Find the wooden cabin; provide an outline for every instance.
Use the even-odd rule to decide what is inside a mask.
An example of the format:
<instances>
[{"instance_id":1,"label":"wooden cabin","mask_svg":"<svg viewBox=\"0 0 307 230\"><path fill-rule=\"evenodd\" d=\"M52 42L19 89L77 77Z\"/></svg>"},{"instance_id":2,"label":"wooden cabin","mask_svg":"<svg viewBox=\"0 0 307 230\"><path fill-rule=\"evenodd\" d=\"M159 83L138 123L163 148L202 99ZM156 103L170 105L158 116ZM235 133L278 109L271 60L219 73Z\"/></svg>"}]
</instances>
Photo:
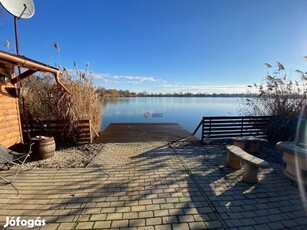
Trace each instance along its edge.
<instances>
[{"instance_id":1,"label":"wooden cabin","mask_svg":"<svg viewBox=\"0 0 307 230\"><path fill-rule=\"evenodd\" d=\"M23 139L22 130L18 101L18 94L19 90L17 86L18 82L30 76L37 71L42 72L48 72L53 74L57 83L67 92L69 93L69 91L58 78L61 73L59 69L52 67L28 58L24 57L25 56L14 55L6 52L0 51L0 144L8 148L10 148L24 143ZM15 67L19 67L23 72L17 75L14 71Z\"/></svg>"}]
</instances>

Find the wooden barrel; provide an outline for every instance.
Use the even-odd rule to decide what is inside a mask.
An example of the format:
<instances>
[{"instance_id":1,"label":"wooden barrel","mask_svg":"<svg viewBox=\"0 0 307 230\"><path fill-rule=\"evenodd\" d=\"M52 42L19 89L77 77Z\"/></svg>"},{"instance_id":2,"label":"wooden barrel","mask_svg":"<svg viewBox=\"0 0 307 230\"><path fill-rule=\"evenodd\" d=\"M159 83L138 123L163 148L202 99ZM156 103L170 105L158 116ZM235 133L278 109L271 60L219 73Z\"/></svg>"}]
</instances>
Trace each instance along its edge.
<instances>
[{"instance_id":1,"label":"wooden barrel","mask_svg":"<svg viewBox=\"0 0 307 230\"><path fill-rule=\"evenodd\" d=\"M31 159L35 161L37 160L41 160L49 158L53 156L56 148L55 142L53 137L34 137L36 138L31 138L31 143L34 143L33 147L32 145L32 150Z\"/></svg>"}]
</instances>

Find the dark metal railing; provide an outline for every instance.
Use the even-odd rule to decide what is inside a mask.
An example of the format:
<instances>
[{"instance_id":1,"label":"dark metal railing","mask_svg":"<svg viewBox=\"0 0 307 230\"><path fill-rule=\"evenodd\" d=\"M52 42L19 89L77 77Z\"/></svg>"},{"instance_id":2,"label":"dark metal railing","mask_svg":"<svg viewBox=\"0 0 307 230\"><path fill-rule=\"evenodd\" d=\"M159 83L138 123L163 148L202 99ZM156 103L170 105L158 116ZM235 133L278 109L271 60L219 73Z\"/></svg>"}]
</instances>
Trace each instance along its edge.
<instances>
[{"instance_id":1,"label":"dark metal railing","mask_svg":"<svg viewBox=\"0 0 307 230\"><path fill-rule=\"evenodd\" d=\"M205 138L214 139L219 139L237 137L246 137L250 136L255 137L260 137L264 138L267 137L266 133L267 127L269 123L273 117L271 116L217 116L213 117L203 117L193 133L194 136L202 125L201 138L202 142Z\"/></svg>"}]
</instances>

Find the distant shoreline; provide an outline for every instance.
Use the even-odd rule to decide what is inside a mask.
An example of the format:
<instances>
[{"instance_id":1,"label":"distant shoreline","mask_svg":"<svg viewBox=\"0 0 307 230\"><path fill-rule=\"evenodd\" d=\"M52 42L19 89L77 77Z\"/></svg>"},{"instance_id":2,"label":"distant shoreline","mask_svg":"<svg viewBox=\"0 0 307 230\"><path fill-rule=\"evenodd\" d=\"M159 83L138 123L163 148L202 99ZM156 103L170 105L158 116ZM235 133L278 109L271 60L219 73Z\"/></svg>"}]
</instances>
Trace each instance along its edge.
<instances>
[{"instance_id":1,"label":"distant shoreline","mask_svg":"<svg viewBox=\"0 0 307 230\"><path fill-rule=\"evenodd\" d=\"M107 96L104 98L122 98L139 97L183 97L205 97L209 98L224 97L237 97L244 98L248 97L249 98L253 98L258 96L258 94L220 94L200 95L172 95L174 94L168 95L158 95L155 94L151 95L144 95L126 96L119 96L113 97Z\"/></svg>"}]
</instances>

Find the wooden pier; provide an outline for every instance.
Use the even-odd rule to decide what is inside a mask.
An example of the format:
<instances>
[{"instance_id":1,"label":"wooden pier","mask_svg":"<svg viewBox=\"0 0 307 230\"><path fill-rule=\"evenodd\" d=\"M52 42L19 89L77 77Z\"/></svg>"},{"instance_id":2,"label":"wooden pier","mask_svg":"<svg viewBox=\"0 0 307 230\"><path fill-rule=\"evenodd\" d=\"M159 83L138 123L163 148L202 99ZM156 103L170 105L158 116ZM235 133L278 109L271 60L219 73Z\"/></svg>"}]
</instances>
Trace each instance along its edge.
<instances>
[{"instance_id":1,"label":"wooden pier","mask_svg":"<svg viewBox=\"0 0 307 230\"><path fill-rule=\"evenodd\" d=\"M161 141L166 141L170 142L179 141L195 141L200 140L194 136L186 130L176 123L111 123L100 135L93 143L125 143L138 142Z\"/></svg>"}]
</instances>

